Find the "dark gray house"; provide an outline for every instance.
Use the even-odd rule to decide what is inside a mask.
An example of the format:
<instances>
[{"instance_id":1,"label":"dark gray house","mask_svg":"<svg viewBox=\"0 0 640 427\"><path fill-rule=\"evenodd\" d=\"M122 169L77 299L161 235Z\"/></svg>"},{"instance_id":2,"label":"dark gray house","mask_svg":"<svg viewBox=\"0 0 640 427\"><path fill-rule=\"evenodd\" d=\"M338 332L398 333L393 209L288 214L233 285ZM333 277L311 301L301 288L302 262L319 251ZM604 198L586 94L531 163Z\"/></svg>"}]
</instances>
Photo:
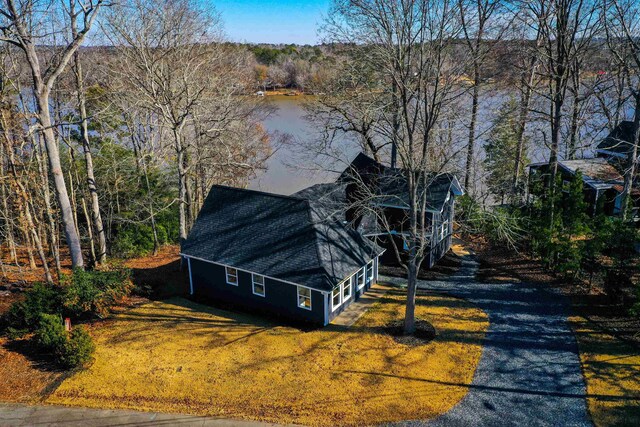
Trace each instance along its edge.
<instances>
[{"instance_id":1,"label":"dark gray house","mask_svg":"<svg viewBox=\"0 0 640 427\"><path fill-rule=\"evenodd\" d=\"M610 132L596 147L596 157L570 160L558 160L558 173L562 180L564 192L568 187L570 182L579 170L582 174L584 198L588 206L588 214L595 215L601 212L610 216L617 216L621 214L624 179L623 173L627 167L633 147L633 122L623 121ZM550 175L548 162L529 164L529 196L537 197L548 184L548 180ZM640 188L636 176L631 193L633 217L636 221L640 220Z\"/></svg>"},{"instance_id":2,"label":"dark gray house","mask_svg":"<svg viewBox=\"0 0 640 427\"><path fill-rule=\"evenodd\" d=\"M352 208L346 212L346 220L350 223L362 234L372 239L387 251L382 263L393 263L397 262L393 244L402 253L408 249L406 242L409 204L407 181L403 169L387 167L360 152L338 179L338 182L346 184L348 205ZM455 198L465 194L456 177L449 173L431 173L424 176L425 187L419 190L426 201L425 219L428 247L424 264L430 268L450 249L455 210ZM359 206L361 201L374 208L369 210L353 208Z\"/></svg>"},{"instance_id":3,"label":"dark gray house","mask_svg":"<svg viewBox=\"0 0 640 427\"><path fill-rule=\"evenodd\" d=\"M289 197L249 190L218 186L213 186L188 237L182 244L181 254L187 261L191 295L219 300L253 310L267 312L295 320L325 325L367 290L377 280L378 260L384 250L346 224L343 219L344 212L340 205L345 193L343 185L313 186Z\"/></svg>"}]
</instances>

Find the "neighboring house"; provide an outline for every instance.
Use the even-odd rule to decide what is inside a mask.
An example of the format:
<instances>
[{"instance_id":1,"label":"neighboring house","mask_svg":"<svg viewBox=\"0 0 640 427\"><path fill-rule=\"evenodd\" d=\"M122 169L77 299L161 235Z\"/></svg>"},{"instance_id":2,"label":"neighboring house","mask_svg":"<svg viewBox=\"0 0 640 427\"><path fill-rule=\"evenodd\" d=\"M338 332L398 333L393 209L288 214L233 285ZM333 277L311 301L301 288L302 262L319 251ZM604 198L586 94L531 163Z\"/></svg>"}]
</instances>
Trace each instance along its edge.
<instances>
[{"instance_id":1,"label":"neighboring house","mask_svg":"<svg viewBox=\"0 0 640 427\"><path fill-rule=\"evenodd\" d=\"M629 121L623 121L610 132L608 136L599 143L596 150L598 157L604 158L616 166L620 166L628 163L629 156L633 148L633 122Z\"/></svg>"},{"instance_id":2,"label":"neighboring house","mask_svg":"<svg viewBox=\"0 0 640 427\"><path fill-rule=\"evenodd\" d=\"M331 185L324 187L313 187L289 197L256 191L219 186L213 186L188 237L182 244L181 255L187 260L191 294L224 301L250 309L267 312L291 319L325 325L367 290L377 280L378 257L385 251L343 222L344 211L340 203L344 187Z\"/></svg>"},{"instance_id":3,"label":"neighboring house","mask_svg":"<svg viewBox=\"0 0 640 427\"><path fill-rule=\"evenodd\" d=\"M563 192L567 189L570 182L578 171L582 173L584 198L588 206L587 210L590 215L596 215L601 209L604 214L612 216L620 215L621 211L624 180L622 173L628 161L630 152L632 148L632 122L624 121L599 143L596 150L598 157L572 160L558 160L558 173L563 182ZM547 184L547 178L550 176L548 162L529 164L529 195L538 197ZM633 216L637 219L640 203L640 191L636 182L632 190Z\"/></svg>"},{"instance_id":4,"label":"neighboring house","mask_svg":"<svg viewBox=\"0 0 640 427\"><path fill-rule=\"evenodd\" d=\"M347 200L351 209L347 210L345 219L364 235L373 239L387 250L383 262L397 262L393 243L403 255L407 249L409 199L407 182L402 169L387 167L360 153L338 178L338 182L346 184ZM447 173L432 173L424 176L425 187L420 190L426 198L425 220L426 228L425 232L428 245L424 265L430 268L450 249L455 209L455 197L465 194L455 175ZM356 208L363 202L372 209Z\"/></svg>"}]
</instances>

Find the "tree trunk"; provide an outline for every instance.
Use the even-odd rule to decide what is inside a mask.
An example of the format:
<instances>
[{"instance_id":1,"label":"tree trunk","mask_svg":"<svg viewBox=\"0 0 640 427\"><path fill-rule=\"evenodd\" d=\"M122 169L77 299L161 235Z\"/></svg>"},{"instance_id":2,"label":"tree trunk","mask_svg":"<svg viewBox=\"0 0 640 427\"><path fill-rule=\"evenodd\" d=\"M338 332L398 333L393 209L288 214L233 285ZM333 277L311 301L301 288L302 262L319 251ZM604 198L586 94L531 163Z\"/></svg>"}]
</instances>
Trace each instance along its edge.
<instances>
[{"instance_id":1,"label":"tree trunk","mask_svg":"<svg viewBox=\"0 0 640 427\"><path fill-rule=\"evenodd\" d=\"M522 174L522 160L524 153L524 137L526 129L533 86L533 81L535 77L535 64L532 65L528 80L525 84L525 89L521 99L520 113L517 137L517 146L514 169L513 184L513 194L517 194L520 183L520 177Z\"/></svg>"},{"instance_id":2,"label":"tree trunk","mask_svg":"<svg viewBox=\"0 0 640 427\"><path fill-rule=\"evenodd\" d=\"M569 143L567 149L567 159L571 160L576 158L578 139L580 107L582 101L580 98L580 85L579 66L577 63L572 78L572 86L571 91L573 95L573 101L571 117Z\"/></svg>"},{"instance_id":3,"label":"tree trunk","mask_svg":"<svg viewBox=\"0 0 640 427\"><path fill-rule=\"evenodd\" d=\"M37 148L35 149L35 153L44 194L45 208L50 237L50 253L54 260L58 278L60 276L61 270L60 257L58 245L58 238L56 228L56 222L53 213L53 209L51 205L51 198L47 167L42 158L43 150L42 144L33 140L36 138L31 138Z\"/></svg>"},{"instance_id":4,"label":"tree trunk","mask_svg":"<svg viewBox=\"0 0 640 427\"><path fill-rule=\"evenodd\" d=\"M49 283L53 283L53 279L51 275L45 253L32 216L29 202L27 199L28 196L24 193L24 189L22 189L25 206L25 214L30 231L31 229L32 238L34 242L44 270L45 280Z\"/></svg>"},{"instance_id":5,"label":"tree trunk","mask_svg":"<svg viewBox=\"0 0 640 427\"><path fill-rule=\"evenodd\" d=\"M625 170L623 191L621 195L622 199L622 210L621 214L624 221L628 220L628 217L632 199L633 183L636 171L636 163L638 155L638 146L640 142L640 89L634 92L635 109L634 113L633 130L633 146L628 158Z\"/></svg>"},{"instance_id":6,"label":"tree trunk","mask_svg":"<svg viewBox=\"0 0 640 427\"><path fill-rule=\"evenodd\" d=\"M550 226L553 226L554 219L556 184L556 180L558 168L558 153L560 130L562 115L562 108L563 100L560 94L557 92L551 105L551 142L549 162L549 171L550 175L549 180L549 212Z\"/></svg>"},{"instance_id":7,"label":"tree trunk","mask_svg":"<svg viewBox=\"0 0 640 427\"><path fill-rule=\"evenodd\" d=\"M474 84L472 94L472 105L467 152L464 184L466 191L469 191L471 183L472 165L473 165L475 142L475 133L477 117L479 92L479 71L477 66L474 66Z\"/></svg>"},{"instance_id":8,"label":"tree trunk","mask_svg":"<svg viewBox=\"0 0 640 427\"><path fill-rule=\"evenodd\" d=\"M4 212L6 219L6 239L9 249L10 256L12 261L15 265L19 265L16 249L13 228L13 216L9 212L8 199L4 180L3 179L0 187ZM2 176L6 175L5 174L4 167L4 162L2 162Z\"/></svg>"},{"instance_id":9,"label":"tree trunk","mask_svg":"<svg viewBox=\"0 0 640 427\"><path fill-rule=\"evenodd\" d=\"M77 53L74 56L75 62L77 93L78 91L78 102L81 121L82 140L87 176L87 185L89 190L91 202L91 215L89 228L93 228L98 250L95 259L98 264L104 264L106 261L106 239L100 209L97 185L94 173L94 169L88 130L88 122L86 110L86 103L84 89L84 84L82 70L82 66Z\"/></svg>"},{"instance_id":10,"label":"tree trunk","mask_svg":"<svg viewBox=\"0 0 640 427\"><path fill-rule=\"evenodd\" d=\"M49 98L40 87L36 95L38 110L38 119L41 126L49 163L50 172L53 178L58 204L61 211L62 221L64 228L66 241L69 248L73 268L83 268L84 264L81 246L79 236L77 232L73 216L73 212L66 186L65 180L60 159L59 150L52 126L48 102Z\"/></svg>"},{"instance_id":11,"label":"tree trunk","mask_svg":"<svg viewBox=\"0 0 640 427\"><path fill-rule=\"evenodd\" d=\"M174 137L175 147L177 155L178 171L179 199L179 237L181 242L187 239L187 211L186 207L187 199L186 176L186 169L185 164L186 158L181 135L178 129L174 127Z\"/></svg>"},{"instance_id":12,"label":"tree trunk","mask_svg":"<svg viewBox=\"0 0 640 427\"><path fill-rule=\"evenodd\" d=\"M415 333L415 300L417 289L417 269L415 256L412 256L413 259L408 262L407 269L407 280L408 278L406 307L404 323L404 334L409 335Z\"/></svg>"}]
</instances>

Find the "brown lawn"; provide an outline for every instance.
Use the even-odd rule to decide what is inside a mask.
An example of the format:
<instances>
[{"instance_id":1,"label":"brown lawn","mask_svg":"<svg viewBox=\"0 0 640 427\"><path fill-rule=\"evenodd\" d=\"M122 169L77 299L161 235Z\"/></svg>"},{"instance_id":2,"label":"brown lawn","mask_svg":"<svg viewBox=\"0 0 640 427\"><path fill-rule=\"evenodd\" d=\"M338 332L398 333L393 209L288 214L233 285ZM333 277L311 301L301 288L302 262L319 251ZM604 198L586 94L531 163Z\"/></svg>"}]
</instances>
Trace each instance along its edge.
<instances>
[{"instance_id":1,"label":"brown lawn","mask_svg":"<svg viewBox=\"0 0 640 427\"><path fill-rule=\"evenodd\" d=\"M417 315L433 324L438 334L433 341L419 346L399 343L391 336L381 332L380 327L403 317L404 292L394 289L378 302L352 327L347 329L335 326L307 331L274 323L260 317L221 310L179 298L147 304L120 314L91 330L97 345L95 361L90 368L66 380L48 399L49 403L110 408L127 408L200 414L278 422L288 422L315 425L358 425L435 417L451 409L466 393L481 354L482 342L488 323L486 314L465 301L436 295L419 295Z\"/></svg>"}]
</instances>

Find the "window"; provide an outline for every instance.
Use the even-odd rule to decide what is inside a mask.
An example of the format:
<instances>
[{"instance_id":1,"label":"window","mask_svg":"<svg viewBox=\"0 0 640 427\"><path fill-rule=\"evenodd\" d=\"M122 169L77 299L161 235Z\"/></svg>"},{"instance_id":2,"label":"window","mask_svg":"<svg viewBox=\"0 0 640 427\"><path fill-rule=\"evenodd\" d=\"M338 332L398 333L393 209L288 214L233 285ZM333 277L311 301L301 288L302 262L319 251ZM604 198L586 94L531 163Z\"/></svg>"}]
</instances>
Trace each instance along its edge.
<instances>
[{"instance_id":1,"label":"window","mask_svg":"<svg viewBox=\"0 0 640 427\"><path fill-rule=\"evenodd\" d=\"M362 268L362 269L358 271L357 276L358 289L362 289L362 288L365 284L365 268Z\"/></svg>"},{"instance_id":2,"label":"window","mask_svg":"<svg viewBox=\"0 0 640 427\"><path fill-rule=\"evenodd\" d=\"M366 271L366 283L370 285L373 281L374 273L374 261L372 260L367 264Z\"/></svg>"},{"instance_id":3,"label":"window","mask_svg":"<svg viewBox=\"0 0 640 427\"><path fill-rule=\"evenodd\" d=\"M341 283L342 289L343 301L344 301L348 300L351 296L352 289L351 284L351 278L349 278Z\"/></svg>"},{"instance_id":4,"label":"window","mask_svg":"<svg viewBox=\"0 0 640 427\"><path fill-rule=\"evenodd\" d=\"M311 291L310 289L298 286L297 289L298 303L298 307L309 310L311 310L312 306L311 301Z\"/></svg>"},{"instance_id":5,"label":"window","mask_svg":"<svg viewBox=\"0 0 640 427\"><path fill-rule=\"evenodd\" d=\"M448 220L446 220L442 223L440 231L440 236L439 240L443 240L448 234L449 230L449 224Z\"/></svg>"},{"instance_id":6,"label":"window","mask_svg":"<svg viewBox=\"0 0 640 427\"><path fill-rule=\"evenodd\" d=\"M342 300L341 299L341 288L339 284L338 286L334 287L332 291L332 310L334 310L338 308L341 304Z\"/></svg>"},{"instance_id":7,"label":"window","mask_svg":"<svg viewBox=\"0 0 640 427\"><path fill-rule=\"evenodd\" d=\"M264 276L259 275L255 274L252 274L252 279L253 293L256 295L264 297L265 295L265 291Z\"/></svg>"},{"instance_id":8,"label":"window","mask_svg":"<svg viewBox=\"0 0 640 427\"><path fill-rule=\"evenodd\" d=\"M238 277L237 270L234 268L229 267L225 267L226 271L226 282L231 285L238 286Z\"/></svg>"},{"instance_id":9,"label":"window","mask_svg":"<svg viewBox=\"0 0 640 427\"><path fill-rule=\"evenodd\" d=\"M568 180L563 180L562 185L562 190L563 192L568 193L570 189L571 185L571 182Z\"/></svg>"}]
</instances>

